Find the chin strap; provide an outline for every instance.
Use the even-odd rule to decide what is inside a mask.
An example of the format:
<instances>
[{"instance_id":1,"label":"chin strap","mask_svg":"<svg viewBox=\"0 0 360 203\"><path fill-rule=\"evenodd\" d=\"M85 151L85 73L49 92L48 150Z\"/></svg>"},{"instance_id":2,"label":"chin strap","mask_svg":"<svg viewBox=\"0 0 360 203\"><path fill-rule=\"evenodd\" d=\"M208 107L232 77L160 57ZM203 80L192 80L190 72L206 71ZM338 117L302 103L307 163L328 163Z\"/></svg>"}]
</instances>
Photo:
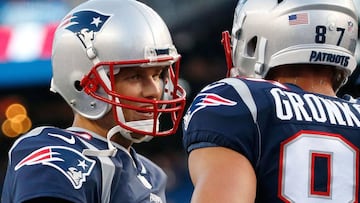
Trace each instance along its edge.
<instances>
[{"instance_id":1,"label":"chin strap","mask_svg":"<svg viewBox=\"0 0 360 203\"><path fill-rule=\"evenodd\" d=\"M116 155L117 151L117 149L113 146L111 142L111 138L117 133L119 132L117 128L119 126L115 126L108 131L107 136L108 149L106 150L100 150L88 149L84 149L82 153L83 154L87 156L102 156L113 157Z\"/></svg>"},{"instance_id":2,"label":"chin strap","mask_svg":"<svg viewBox=\"0 0 360 203\"><path fill-rule=\"evenodd\" d=\"M132 132L121 127L117 125L112 128L108 131L107 136L108 149L104 150L84 149L82 153L83 154L87 156L102 156L113 157L117 154L117 149L115 148L111 142L111 138L116 134L119 133L125 138L135 143L140 143L145 141L149 141L154 137L147 135L146 135L140 138L135 138L131 136ZM145 131L152 131L153 127L153 121L154 120L151 119L147 120L141 120L137 121L127 122L126 125L130 126L130 127ZM157 125L157 130L159 129L159 125Z\"/></svg>"}]
</instances>

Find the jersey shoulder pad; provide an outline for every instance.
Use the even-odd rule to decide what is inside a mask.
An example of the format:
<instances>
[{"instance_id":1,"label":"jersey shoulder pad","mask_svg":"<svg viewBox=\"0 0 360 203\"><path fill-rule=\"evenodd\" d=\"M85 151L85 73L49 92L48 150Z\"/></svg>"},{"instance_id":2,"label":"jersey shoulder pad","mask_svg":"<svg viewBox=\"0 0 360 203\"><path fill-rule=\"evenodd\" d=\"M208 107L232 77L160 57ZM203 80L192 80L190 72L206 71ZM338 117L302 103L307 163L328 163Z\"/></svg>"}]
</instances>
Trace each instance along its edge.
<instances>
[{"instance_id":1,"label":"jersey shoulder pad","mask_svg":"<svg viewBox=\"0 0 360 203\"><path fill-rule=\"evenodd\" d=\"M51 145L58 144L60 140L60 142L64 142L68 144L74 144L75 142L75 137L73 133L72 132L61 129L54 127L42 126L44 127L38 127L21 136L15 143L15 145L16 145L21 142L32 143L36 144L36 143L40 144L41 143L46 142L47 145Z\"/></svg>"}]
</instances>

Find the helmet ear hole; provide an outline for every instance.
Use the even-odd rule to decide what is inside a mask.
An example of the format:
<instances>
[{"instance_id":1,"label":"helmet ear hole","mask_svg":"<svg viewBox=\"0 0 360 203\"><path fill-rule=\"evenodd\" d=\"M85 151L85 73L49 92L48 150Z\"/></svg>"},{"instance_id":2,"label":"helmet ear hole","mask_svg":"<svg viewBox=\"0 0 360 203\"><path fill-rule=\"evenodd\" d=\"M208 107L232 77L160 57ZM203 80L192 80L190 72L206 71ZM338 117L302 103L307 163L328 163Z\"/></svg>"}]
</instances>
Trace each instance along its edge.
<instances>
[{"instance_id":1,"label":"helmet ear hole","mask_svg":"<svg viewBox=\"0 0 360 203\"><path fill-rule=\"evenodd\" d=\"M253 37L247 44L246 49L247 56L252 57L254 57L256 49L257 43L257 36Z\"/></svg>"},{"instance_id":2,"label":"helmet ear hole","mask_svg":"<svg viewBox=\"0 0 360 203\"><path fill-rule=\"evenodd\" d=\"M79 80L77 80L74 82L74 86L76 90L80 92L81 91L83 90L83 86L82 88L81 83Z\"/></svg>"}]
</instances>

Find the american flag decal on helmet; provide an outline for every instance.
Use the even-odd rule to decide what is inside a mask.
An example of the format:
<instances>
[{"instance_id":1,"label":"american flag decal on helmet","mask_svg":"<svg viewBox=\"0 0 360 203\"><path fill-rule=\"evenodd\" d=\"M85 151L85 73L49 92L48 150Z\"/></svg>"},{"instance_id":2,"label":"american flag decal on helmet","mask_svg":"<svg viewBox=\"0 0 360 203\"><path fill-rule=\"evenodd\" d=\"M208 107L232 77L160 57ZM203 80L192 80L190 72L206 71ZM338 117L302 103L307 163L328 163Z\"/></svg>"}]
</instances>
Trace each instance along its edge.
<instances>
[{"instance_id":1,"label":"american flag decal on helmet","mask_svg":"<svg viewBox=\"0 0 360 203\"><path fill-rule=\"evenodd\" d=\"M15 167L15 171L16 171L25 166L28 166L40 164L50 166L58 170L70 180L70 181L76 190L82 187L82 183L86 181L86 177L89 176L95 164L95 161L88 158L83 155L79 152L71 148L60 146L46 146L34 151L20 161Z\"/></svg>"},{"instance_id":2,"label":"american flag decal on helmet","mask_svg":"<svg viewBox=\"0 0 360 203\"><path fill-rule=\"evenodd\" d=\"M298 14L293 14L288 16L289 24L290 25L298 25L309 24L309 14L307 13L296 13Z\"/></svg>"}]
</instances>

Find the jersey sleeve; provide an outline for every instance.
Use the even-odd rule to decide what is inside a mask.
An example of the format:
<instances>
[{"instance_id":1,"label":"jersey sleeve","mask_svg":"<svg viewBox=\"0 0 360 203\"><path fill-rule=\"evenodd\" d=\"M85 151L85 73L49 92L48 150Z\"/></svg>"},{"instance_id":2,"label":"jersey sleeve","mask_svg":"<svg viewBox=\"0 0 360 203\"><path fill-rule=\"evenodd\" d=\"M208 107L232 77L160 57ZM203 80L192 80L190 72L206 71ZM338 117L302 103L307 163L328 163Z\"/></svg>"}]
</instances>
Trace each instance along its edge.
<instances>
[{"instance_id":1,"label":"jersey sleeve","mask_svg":"<svg viewBox=\"0 0 360 203\"><path fill-rule=\"evenodd\" d=\"M22 137L17 140L9 152L9 160L2 197L2 202L22 202L31 199L41 197L53 197L75 202L86 202L85 198L83 183L92 170L91 168L96 162L85 157L69 143L64 142L60 142L48 135L50 132L46 129L37 129ZM58 136L64 139L71 138L59 131L57 131L52 134Z\"/></svg>"},{"instance_id":2,"label":"jersey sleeve","mask_svg":"<svg viewBox=\"0 0 360 203\"><path fill-rule=\"evenodd\" d=\"M256 105L252 98L252 95L247 86L241 79L227 79L216 82L206 87L197 95L188 109L184 117L183 130L183 142L185 149L189 152L195 149L204 147L219 146L229 148L245 155L248 159L254 163L257 156L258 140L258 136L255 114L256 116Z\"/></svg>"}]
</instances>

